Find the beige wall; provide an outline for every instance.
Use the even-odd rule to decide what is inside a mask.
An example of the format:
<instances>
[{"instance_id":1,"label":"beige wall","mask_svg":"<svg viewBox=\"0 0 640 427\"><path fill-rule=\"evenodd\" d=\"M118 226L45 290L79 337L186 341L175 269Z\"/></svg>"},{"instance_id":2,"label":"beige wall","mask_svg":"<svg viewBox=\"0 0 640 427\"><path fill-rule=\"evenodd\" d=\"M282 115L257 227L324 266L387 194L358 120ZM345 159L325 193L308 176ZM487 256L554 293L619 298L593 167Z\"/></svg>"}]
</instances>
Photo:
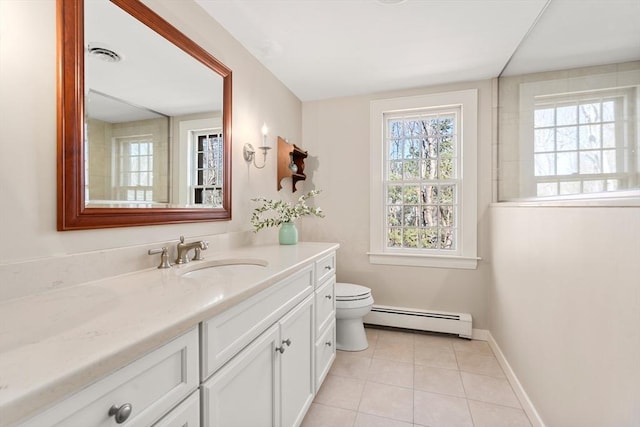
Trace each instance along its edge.
<instances>
[{"instance_id":1,"label":"beige wall","mask_svg":"<svg viewBox=\"0 0 640 427\"><path fill-rule=\"evenodd\" d=\"M489 328L530 398L548 427L628 427L640 425L640 208L574 207L524 207L500 205L491 208L491 230L493 276L489 282Z\"/></svg>"},{"instance_id":2,"label":"beige wall","mask_svg":"<svg viewBox=\"0 0 640 427\"><path fill-rule=\"evenodd\" d=\"M56 232L56 0L27 1L3 0L0 4L0 127L0 217L0 266L33 259L105 249L174 241L182 234L188 238L204 235L244 232L251 236L249 219L252 206L251 197L262 196L275 197L275 155L264 169L248 168L242 157L242 145L246 142L261 144L261 124L266 123L270 130L269 141L274 147L277 134L298 141L301 136L301 102L218 24L191 1L152 0L146 2L169 21L213 54L233 70L233 221L225 222L63 232ZM140 251L140 257L147 257L146 251Z\"/></svg>"},{"instance_id":3,"label":"beige wall","mask_svg":"<svg viewBox=\"0 0 640 427\"><path fill-rule=\"evenodd\" d=\"M486 214L491 198L491 136L492 92L491 80L469 83L425 88L413 90L303 103L303 131L304 149L310 151L305 171L311 178L316 188L325 190L318 198L318 205L327 211L327 216L319 222L309 221L303 223L303 234L313 240L338 241L342 244L338 256L338 280L357 283L370 287L377 304L423 309L472 313L475 328L486 328L486 279L488 271L488 219ZM368 263L369 239L369 167L370 161L369 116L370 100L468 89L479 88L478 228L479 256L483 258L477 270L469 270L373 265Z\"/></svg>"}]
</instances>

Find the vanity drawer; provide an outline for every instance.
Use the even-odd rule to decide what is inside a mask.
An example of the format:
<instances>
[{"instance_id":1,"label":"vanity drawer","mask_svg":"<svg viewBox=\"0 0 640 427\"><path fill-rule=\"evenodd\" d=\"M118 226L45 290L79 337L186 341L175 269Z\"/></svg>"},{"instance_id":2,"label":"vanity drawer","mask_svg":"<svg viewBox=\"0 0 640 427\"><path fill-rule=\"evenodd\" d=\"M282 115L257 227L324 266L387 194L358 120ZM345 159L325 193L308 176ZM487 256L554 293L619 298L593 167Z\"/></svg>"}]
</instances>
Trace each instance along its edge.
<instances>
[{"instance_id":1,"label":"vanity drawer","mask_svg":"<svg viewBox=\"0 0 640 427\"><path fill-rule=\"evenodd\" d=\"M122 407L128 403L132 408L126 422L127 427L138 426L142 427L150 426L173 408L192 391L198 388L198 331L196 327L187 333L93 384L39 415L25 422L22 426L37 427L42 426L87 427L114 427L116 415L109 415L111 407Z\"/></svg>"},{"instance_id":2,"label":"vanity drawer","mask_svg":"<svg viewBox=\"0 0 640 427\"><path fill-rule=\"evenodd\" d=\"M200 427L200 395L199 391L196 391L157 423L152 426L155 427Z\"/></svg>"},{"instance_id":3,"label":"vanity drawer","mask_svg":"<svg viewBox=\"0 0 640 427\"><path fill-rule=\"evenodd\" d=\"M315 262L316 285L323 283L326 279L335 273L336 265L336 256L335 252L333 252L326 256Z\"/></svg>"},{"instance_id":4,"label":"vanity drawer","mask_svg":"<svg viewBox=\"0 0 640 427\"><path fill-rule=\"evenodd\" d=\"M315 381L316 393L320 389L321 385L329 371L334 360L336 351L335 346L335 319L327 329L317 340L315 346Z\"/></svg>"},{"instance_id":5,"label":"vanity drawer","mask_svg":"<svg viewBox=\"0 0 640 427\"><path fill-rule=\"evenodd\" d=\"M303 270L259 293L213 318L202 323L201 346L201 377L203 381L230 359L298 303L313 292L313 268L309 266Z\"/></svg>"},{"instance_id":6,"label":"vanity drawer","mask_svg":"<svg viewBox=\"0 0 640 427\"><path fill-rule=\"evenodd\" d=\"M321 333L335 317L335 284L336 280L335 276L332 276L315 291L315 316L316 334Z\"/></svg>"}]
</instances>

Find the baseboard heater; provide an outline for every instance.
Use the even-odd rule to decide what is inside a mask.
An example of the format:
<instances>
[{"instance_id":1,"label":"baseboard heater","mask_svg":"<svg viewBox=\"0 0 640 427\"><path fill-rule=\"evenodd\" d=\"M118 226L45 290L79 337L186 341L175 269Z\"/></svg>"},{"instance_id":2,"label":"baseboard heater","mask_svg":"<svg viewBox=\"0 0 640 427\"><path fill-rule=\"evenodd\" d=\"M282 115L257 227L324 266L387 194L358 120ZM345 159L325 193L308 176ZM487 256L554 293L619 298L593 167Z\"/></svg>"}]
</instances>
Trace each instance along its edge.
<instances>
[{"instance_id":1,"label":"baseboard heater","mask_svg":"<svg viewBox=\"0 0 640 427\"><path fill-rule=\"evenodd\" d=\"M416 330L454 334L458 335L462 338L472 339L472 318L470 314L466 313L454 313L435 311L429 311L407 308L393 307L389 306L373 305L371 312L364 317L364 323L374 325L396 327Z\"/></svg>"}]
</instances>

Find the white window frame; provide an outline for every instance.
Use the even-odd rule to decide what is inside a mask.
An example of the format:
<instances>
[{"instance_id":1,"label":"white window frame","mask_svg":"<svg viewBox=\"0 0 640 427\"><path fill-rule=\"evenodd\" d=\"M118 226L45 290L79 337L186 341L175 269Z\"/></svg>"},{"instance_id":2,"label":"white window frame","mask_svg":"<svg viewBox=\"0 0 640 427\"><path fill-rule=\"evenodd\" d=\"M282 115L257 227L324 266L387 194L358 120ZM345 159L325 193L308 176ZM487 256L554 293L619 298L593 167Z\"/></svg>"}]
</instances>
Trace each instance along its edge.
<instances>
[{"instance_id":1,"label":"white window frame","mask_svg":"<svg viewBox=\"0 0 640 427\"><path fill-rule=\"evenodd\" d=\"M534 171L533 144L534 114L536 107L536 101L546 96L559 97L564 94L567 99L574 99L579 101L585 96L601 92L611 96L618 96L625 97L625 103L628 97L632 98L630 106L636 110L633 116L629 117L622 132L626 133L628 139L625 144L637 144L640 137L640 130L637 125L638 110L640 110L640 98L638 85L633 83L638 81L640 77L640 70L630 70L632 71L583 76L571 78L537 81L521 83L519 89L519 143L520 161L519 194L524 196L514 200L507 199L501 202L511 202L529 204L541 204L558 202L562 205L582 205L586 203L590 205L607 204L636 206L640 200L640 191L637 187L624 190L588 193L581 193L553 196L533 196L536 179ZM636 149L632 149L636 157L631 163L637 165L640 161L640 155ZM637 180L638 173L636 169L636 178L627 174L628 179Z\"/></svg>"},{"instance_id":2,"label":"white window frame","mask_svg":"<svg viewBox=\"0 0 640 427\"><path fill-rule=\"evenodd\" d=\"M477 269L477 178L478 106L477 89L390 99L373 100L370 105L370 235L369 263L376 264L469 269ZM458 153L460 160L459 178L461 182L459 187L458 236L456 250L411 249L386 248L386 227L385 190L384 180L387 155L384 133L384 125L385 115L435 108L461 108L461 125L458 136L459 140Z\"/></svg>"}]
</instances>

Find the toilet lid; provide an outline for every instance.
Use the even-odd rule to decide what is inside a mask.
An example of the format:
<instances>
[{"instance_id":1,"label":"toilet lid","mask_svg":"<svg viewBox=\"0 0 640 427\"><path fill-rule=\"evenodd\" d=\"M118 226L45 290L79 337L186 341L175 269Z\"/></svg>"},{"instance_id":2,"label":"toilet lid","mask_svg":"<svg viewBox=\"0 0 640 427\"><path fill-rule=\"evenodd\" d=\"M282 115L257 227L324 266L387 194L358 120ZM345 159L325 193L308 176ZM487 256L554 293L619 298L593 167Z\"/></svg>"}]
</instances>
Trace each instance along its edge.
<instances>
[{"instance_id":1,"label":"toilet lid","mask_svg":"<svg viewBox=\"0 0 640 427\"><path fill-rule=\"evenodd\" d=\"M336 300L343 301L348 301L365 299L369 297L372 291L369 288L359 285L348 283L337 283L335 289L336 296Z\"/></svg>"}]
</instances>

